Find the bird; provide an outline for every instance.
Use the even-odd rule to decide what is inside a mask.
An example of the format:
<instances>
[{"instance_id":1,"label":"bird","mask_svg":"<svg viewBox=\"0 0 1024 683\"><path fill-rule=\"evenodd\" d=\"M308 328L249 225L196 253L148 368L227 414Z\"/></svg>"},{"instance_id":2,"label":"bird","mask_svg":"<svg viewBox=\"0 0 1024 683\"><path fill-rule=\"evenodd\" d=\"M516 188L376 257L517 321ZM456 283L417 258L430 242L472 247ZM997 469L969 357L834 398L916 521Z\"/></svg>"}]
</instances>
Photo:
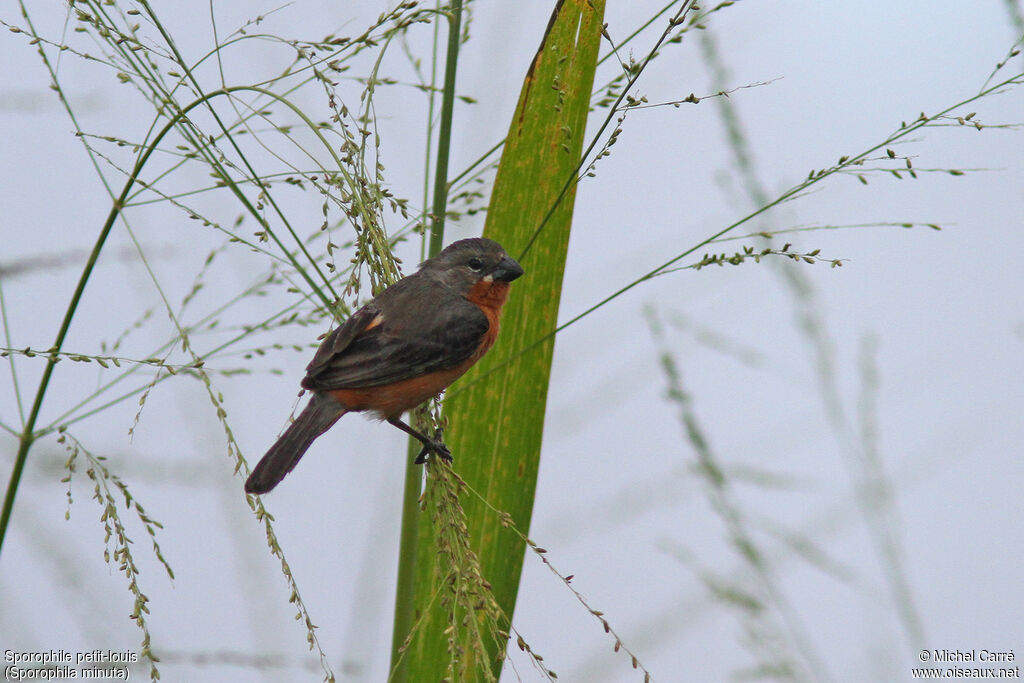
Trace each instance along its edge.
<instances>
[{"instance_id":1,"label":"bird","mask_svg":"<svg viewBox=\"0 0 1024 683\"><path fill-rule=\"evenodd\" d=\"M244 489L247 494L263 494L272 490L293 469L314 441L348 412L365 412L398 428L420 441L423 447L415 461L422 464L430 454L451 462L452 456L439 431L432 439L400 420L403 413L441 393L486 354L497 339L502 308L508 296L510 283L525 272L498 242L483 237L458 240L420 265L418 271L395 282L359 309L321 342L300 385L313 394L304 409L269 449L246 479Z\"/></svg>"}]
</instances>

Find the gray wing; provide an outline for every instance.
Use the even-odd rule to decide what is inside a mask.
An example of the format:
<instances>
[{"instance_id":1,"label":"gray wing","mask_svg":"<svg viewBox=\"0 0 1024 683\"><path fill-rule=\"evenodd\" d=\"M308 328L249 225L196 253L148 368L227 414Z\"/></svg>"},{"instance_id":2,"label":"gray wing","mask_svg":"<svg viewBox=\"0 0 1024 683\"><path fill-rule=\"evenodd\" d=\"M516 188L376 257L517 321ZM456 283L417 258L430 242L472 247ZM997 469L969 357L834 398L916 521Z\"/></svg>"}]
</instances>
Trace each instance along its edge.
<instances>
[{"instance_id":1,"label":"gray wing","mask_svg":"<svg viewBox=\"0 0 1024 683\"><path fill-rule=\"evenodd\" d=\"M301 386L314 390L348 389L381 386L456 367L469 359L476 351L489 328L488 320L479 308L462 297L446 291L439 295L437 289L411 275L391 287L357 312L323 341L308 369Z\"/></svg>"}]
</instances>

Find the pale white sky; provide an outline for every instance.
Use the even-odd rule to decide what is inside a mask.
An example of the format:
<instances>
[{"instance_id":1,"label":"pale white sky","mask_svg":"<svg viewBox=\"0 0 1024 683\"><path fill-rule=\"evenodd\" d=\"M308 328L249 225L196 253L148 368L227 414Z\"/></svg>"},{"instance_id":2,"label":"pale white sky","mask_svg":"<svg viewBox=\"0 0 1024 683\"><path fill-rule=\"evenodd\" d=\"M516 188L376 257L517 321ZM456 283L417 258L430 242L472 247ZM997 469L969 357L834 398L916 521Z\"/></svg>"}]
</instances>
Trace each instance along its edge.
<instances>
[{"instance_id":1,"label":"pale white sky","mask_svg":"<svg viewBox=\"0 0 1024 683\"><path fill-rule=\"evenodd\" d=\"M737 478L730 493L765 556L784 610L766 613L774 633L799 633L820 664L813 676L834 681L908 680L922 648L1024 650L1021 493L1024 317L1019 258L1024 249L1024 129L931 128L893 150L912 157L920 178L835 176L736 232L886 222L938 223L944 229L883 227L793 233L795 250L844 260L843 266L799 265L809 297L800 303L773 264L686 270L647 282L561 333L556 346L532 536L660 681L720 680L754 663L737 609L709 597L708 577L756 589L691 468L694 460L657 356L671 350L716 458ZM707 20L729 75L725 84L713 81L695 35L665 50L638 87L653 103L771 80L729 96L750 145L754 173L772 199L816 170L879 144L901 124L974 96L1016 40L1007 2L959 3L737 3ZM287 588L244 501L217 421L200 383L182 377L151 392L132 439L135 398L72 426L74 434L117 472L163 529L157 537L177 579L162 575L140 526L130 527L165 681L310 680L318 670L287 600ZM399 431L350 415L322 438L266 504L339 681L381 681L387 674L405 440ZM612 155L580 186L560 314L566 321L618 288L754 209L733 166L716 99L699 104L632 111ZM43 349L51 344L83 259L109 210L109 200L26 38L5 32L0 45L0 203L0 268L57 253L67 264L2 276L10 346ZM65 522L64 452L48 437L33 452L0 564L0 650L133 650L140 642L123 577L103 563L103 529L83 471L75 475L70 522ZM550 3L478 3L460 62L459 91L479 100L456 110L455 173L503 136L525 71L547 21ZM641 681L595 620L535 558L527 557L514 624L563 681ZM131 252L128 234L118 226L75 321L65 349L95 355L152 309L148 322L125 338L119 354L150 356L170 331L150 276ZM242 453L254 464L287 421L309 353L282 350L252 359L225 356L214 369L252 368L254 374L215 378ZM186 296L206 256L224 238L160 203L130 212L131 223L170 302ZM107 68L63 53L60 78L86 132L139 141L151 125L151 108ZM883 511L883 536L893 541L924 638L910 639L885 581L888 567L856 501L861 417L874 410L877 452L895 505ZM395 194L420 205L424 108L419 91L398 86L379 90L375 103L388 182ZM269 15L249 32L306 38L359 33L381 8L300 1ZM192 324L267 270L266 258L234 246L219 254L184 319ZM281 71L290 51L269 41L250 41L222 53L227 83L251 82ZM51 421L113 376L96 367L62 363L43 409ZM209 3L195 2L164 18L182 53L193 62L213 46ZM821 321L846 432L830 425L812 346L799 324L807 314ZM1024 90L1019 86L959 110L985 124L1024 124ZM297 299L278 286L223 315L223 326L271 317ZM59 6L29 3L39 33L96 55L99 47L64 29ZM323 220L316 192L280 192L294 225L311 232ZM623 37L659 2L611 3L607 16L612 37ZM275 5L214 2L219 37ZM226 193L185 199L204 215L230 227L240 209ZM284 666L260 673L232 664L190 664L199 656L276 656ZM17 428L19 411L6 359L0 371L0 423ZM290 326L250 344L310 344L323 329ZM43 363L19 357L16 367L23 402L29 402ZM310 86L295 97L315 121L330 117L322 90ZM396 44L381 73L409 81L409 69ZM207 183L200 168L168 179L167 191ZM0 432L0 474L5 485L16 442ZM448 228L451 239L480 233L480 215ZM878 389L864 392L865 348L876 366ZM783 545L793 537L813 544L815 562ZM653 309L666 329L660 342L650 332L644 309ZM420 54L430 42L428 28L411 34ZM348 81L340 90L355 107L360 86ZM655 37L649 31L631 52L639 59ZM6 23L25 26L14 7L0 13ZM1024 70L1020 56L1004 68L1002 79ZM403 246L407 272L418 259L415 246ZM219 83L212 63L202 75L209 90ZM982 169L959 177L926 169ZM519 657L522 680L541 680ZM201 351L222 338L196 334ZM126 151L100 145L124 163ZM115 189L122 178L103 165ZM730 252L754 241L717 246Z\"/></svg>"}]
</instances>

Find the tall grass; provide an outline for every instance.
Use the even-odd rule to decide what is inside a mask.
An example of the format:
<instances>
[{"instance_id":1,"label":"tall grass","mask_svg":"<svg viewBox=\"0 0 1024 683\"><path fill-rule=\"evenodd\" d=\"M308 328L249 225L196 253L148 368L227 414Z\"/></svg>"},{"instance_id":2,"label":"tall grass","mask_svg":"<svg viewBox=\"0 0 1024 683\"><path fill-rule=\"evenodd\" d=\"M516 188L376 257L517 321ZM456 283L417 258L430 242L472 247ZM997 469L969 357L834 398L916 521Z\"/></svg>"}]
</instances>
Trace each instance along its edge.
<instances>
[{"instance_id":1,"label":"tall grass","mask_svg":"<svg viewBox=\"0 0 1024 683\"><path fill-rule=\"evenodd\" d=\"M558 677L540 642L513 622L525 557L553 571L560 590L643 681L658 674L623 628L559 569L558 554L530 533L553 356L557 335L644 284L680 271L769 262L789 293L814 362L821 402L843 451L852 488L884 572L889 599L911 647L923 646L924 627L902 560L890 484L877 444L877 379L873 344L865 341L857 411L845 405L829 352L827 323L801 267L844 265L843 256L779 241L868 226L858 223L780 228L759 221L772 211L839 179L963 175L969 168L919 168L900 145L945 126L984 131L974 105L1024 84L1015 45L974 95L957 97L844 154L779 192L760 179L749 160L749 140L731 97L769 82L731 85L710 31L718 14L741 7L672 2L625 27L605 25L602 1L559 1L532 63L517 66L525 75L506 138L460 169L453 163L459 102L472 102L457 80L460 48L473 37L473 4L398 2L357 30L341 15L330 20L347 33L302 40L263 31L264 15L225 32L211 11L212 47L194 55L167 9L147 3L74 2L67 10L65 29L36 29L40 6L20 0L20 19L4 18L8 45L34 50L110 204L45 347L25 344L7 295L11 276L38 266L17 263L0 272L0 315L12 406L0 424L16 444L0 519L0 573L19 560L4 547L18 524L27 467L43 448L61 448L68 514L82 471L100 510L105 560L123 576L133 602L129 618L140 630L139 652L153 681L161 677L160 608L142 587L160 579L147 573L132 535L149 537L153 564L172 581L181 561L166 551L168 530L141 504L130 479L78 431L128 409L131 436L170 383L197 386L219 426L219 448L242 478L249 470L223 389L233 378L248 375L259 359L311 353L316 338L360 303L411 270L397 255L412 241L424 257L438 252L445 240L447 222L487 213L483 233L502 242L527 268L508 307L499 344L445 399L416 413L421 425L444 426L456 463L407 464L390 668L390 680L489 680L519 675L516 656L541 680ZM559 319L559 305L577 187L600 170L646 109L718 103L746 207L699 237L667 245L658 263L593 288L590 306ZM771 547L745 509L669 340L663 310L652 310L648 319L663 375L703 492L744 572L736 581L683 556L710 595L728 606L745 629L754 665L743 674L780 680L839 680L780 587ZM104 341L73 339L89 296L117 297L117 292L97 290L96 269L121 243L147 276L148 306ZM337 657L316 626L327 618L301 589L302 574L286 555L270 512L260 497L244 497L285 583L286 599L325 680L337 681ZM97 133L83 123L67 62L101 68L148 107L145 123ZM389 171L395 153L387 121L397 88L425 99L420 203L396 195ZM717 76L710 93L651 103L639 90L650 67L699 36L703 58ZM143 234L147 209L172 206L181 220L202 229L203 239L174 237L175 256L198 264L186 276L159 266L161 255ZM242 286L225 285L217 270L222 262L245 264ZM787 536L790 556L823 557L806 538ZM84 260L71 251L45 261L65 269ZM411 82L390 76L389 69L404 61ZM99 369L92 382L76 381L84 367ZM239 78L238 61L261 64ZM939 228L916 220L888 226ZM432 40L430 55L415 52Z\"/></svg>"}]
</instances>

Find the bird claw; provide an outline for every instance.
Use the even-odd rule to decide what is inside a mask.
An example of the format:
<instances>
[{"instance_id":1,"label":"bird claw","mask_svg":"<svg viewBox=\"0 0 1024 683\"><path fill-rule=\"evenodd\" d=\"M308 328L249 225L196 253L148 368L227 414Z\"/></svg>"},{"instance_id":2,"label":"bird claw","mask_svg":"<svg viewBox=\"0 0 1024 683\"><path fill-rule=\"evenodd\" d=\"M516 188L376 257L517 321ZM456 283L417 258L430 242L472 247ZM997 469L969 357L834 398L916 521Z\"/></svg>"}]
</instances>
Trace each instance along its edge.
<instances>
[{"instance_id":1,"label":"bird claw","mask_svg":"<svg viewBox=\"0 0 1024 683\"><path fill-rule=\"evenodd\" d=\"M417 464L424 464L431 455L435 455L447 463L453 462L453 457L450 451L443 441L443 429L439 428L435 434L434 439L423 443L423 447L414 461Z\"/></svg>"}]
</instances>

